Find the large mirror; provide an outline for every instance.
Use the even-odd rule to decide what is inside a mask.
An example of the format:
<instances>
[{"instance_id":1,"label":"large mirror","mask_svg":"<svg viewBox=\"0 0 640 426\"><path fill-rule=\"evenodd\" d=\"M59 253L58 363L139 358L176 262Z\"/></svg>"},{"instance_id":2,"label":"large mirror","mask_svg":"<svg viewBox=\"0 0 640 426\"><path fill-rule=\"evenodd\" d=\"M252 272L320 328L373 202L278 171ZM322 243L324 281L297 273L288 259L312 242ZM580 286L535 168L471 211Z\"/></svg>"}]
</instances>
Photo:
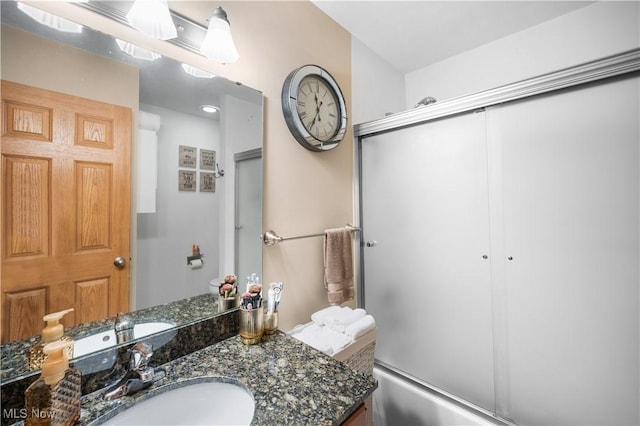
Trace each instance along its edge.
<instances>
[{"instance_id":1,"label":"large mirror","mask_svg":"<svg viewBox=\"0 0 640 426\"><path fill-rule=\"evenodd\" d=\"M45 49L54 58L82 58L76 74L56 70L56 59L48 63L46 73L49 79L65 79L67 85L87 85L87 60L96 60L95 71L104 73L95 92L109 96L120 93L133 98L131 168L130 259L123 259L130 273L129 310L155 312L153 307L211 292L211 286L227 275L235 274L242 283L251 274L262 275L262 244L259 238L262 225L262 181L263 97L260 91L217 76L202 76L200 72L170 58L162 57L152 61L135 58L122 51L114 38L86 27L78 34L60 32L39 24L18 8L16 2L1 2L2 33L2 80L18 75L33 75L32 70L15 70L16 62L26 63ZM6 275L3 262L2 316L16 315L16 308L7 301L10 280L19 281L19 277ZM73 318L66 321L67 327L102 319L70 314ZM11 380L11 376L29 373L18 368L7 374L3 371L2 381ZM48 89L49 82L29 81L20 84ZM44 306L35 307L50 313L55 304L44 296ZM28 338L32 333L8 340L3 327L3 349L10 345L7 341ZM213 113L202 111L202 105L215 106ZM109 299L115 296L98 292L96 298ZM124 71L112 72L105 61ZM150 143L145 138L151 131L156 143ZM199 254L197 261L189 265L187 260ZM7 236L3 232L3 248ZM45 324L39 319L39 329ZM20 61L12 61L18 54Z\"/></svg>"}]
</instances>

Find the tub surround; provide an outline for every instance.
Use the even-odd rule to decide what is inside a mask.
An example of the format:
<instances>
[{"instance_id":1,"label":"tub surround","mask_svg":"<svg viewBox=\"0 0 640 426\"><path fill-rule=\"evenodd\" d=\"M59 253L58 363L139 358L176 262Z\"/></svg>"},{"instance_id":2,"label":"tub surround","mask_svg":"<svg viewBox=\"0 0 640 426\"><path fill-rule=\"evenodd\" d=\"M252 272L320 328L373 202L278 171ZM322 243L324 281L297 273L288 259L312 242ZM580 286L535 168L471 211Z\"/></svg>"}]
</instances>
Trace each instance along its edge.
<instances>
[{"instance_id":1,"label":"tub surround","mask_svg":"<svg viewBox=\"0 0 640 426\"><path fill-rule=\"evenodd\" d=\"M196 381L217 380L238 383L244 386L252 393L255 400L255 412L252 425L294 424L299 425L338 425L348 418L378 385L373 377L357 372L344 364L277 330L273 335L265 336L260 344L247 346L241 343L238 335L162 365L168 375L147 390L132 396L109 402L103 400L104 389L84 396L82 402L82 415L78 425L97 425L136 403L163 391Z\"/></svg>"}]
</instances>

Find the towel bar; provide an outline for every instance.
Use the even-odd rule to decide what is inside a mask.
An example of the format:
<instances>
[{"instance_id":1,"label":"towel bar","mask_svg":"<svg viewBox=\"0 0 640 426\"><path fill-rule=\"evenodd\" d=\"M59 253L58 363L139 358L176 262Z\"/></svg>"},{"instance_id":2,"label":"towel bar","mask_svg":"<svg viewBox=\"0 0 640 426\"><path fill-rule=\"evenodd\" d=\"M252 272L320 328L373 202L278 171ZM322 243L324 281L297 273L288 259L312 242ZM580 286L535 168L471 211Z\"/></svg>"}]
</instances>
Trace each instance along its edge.
<instances>
[{"instance_id":1,"label":"towel bar","mask_svg":"<svg viewBox=\"0 0 640 426\"><path fill-rule=\"evenodd\" d=\"M298 239L313 237L324 236L325 232L292 237L283 237L279 236L272 230L267 230L261 237L264 244L270 246L282 241ZM349 224L347 224L344 228L354 231L360 231L360 229Z\"/></svg>"}]
</instances>

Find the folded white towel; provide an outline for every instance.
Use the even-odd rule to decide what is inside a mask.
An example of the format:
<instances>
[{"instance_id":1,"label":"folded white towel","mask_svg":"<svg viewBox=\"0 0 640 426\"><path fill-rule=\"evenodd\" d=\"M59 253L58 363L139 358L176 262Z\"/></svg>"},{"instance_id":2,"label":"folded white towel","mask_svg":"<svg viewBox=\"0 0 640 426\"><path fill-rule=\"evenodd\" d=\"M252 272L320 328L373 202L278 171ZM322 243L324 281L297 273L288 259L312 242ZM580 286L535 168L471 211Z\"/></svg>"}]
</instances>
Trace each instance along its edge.
<instances>
[{"instance_id":1,"label":"folded white towel","mask_svg":"<svg viewBox=\"0 0 640 426\"><path fill-rule=\"evenodd\" d=\"M324 353L331 356L339 352L351 343L352 341L350 337L344 334L336 332L326 327L320 326L314 323L310 323L301 327L297 327L290 331L290 335Z\"/></svg>"},{"instance_id":2,"label":"folded white towel","mask_svg":"<svg viewBox=\"0 0 640 426\"><path fill-rule=\"evenodd\" d=\"M366 315L355 322L349 325L345 329L345 335L349 336L353 340L355 340L369 331L375 329L375 322L374 318L370 315Z\"/></svg>"},{"instance_id":3,"label":"folded white towel","mask_svg":"<svg viewBox=\"0 0 640 426\"><path fill-rule=\"evenodd\" d=\"M351 324L362 318L366 315L366 311L360 308L352 309L348 307L344 307L338 314L334 321L339 323L346 327Z\"/></svg>"},{"instance_id":4,"label":"folded white towel","mask_svg":"<svg viewBox=\"0 0 640 426\"><path fill-rule=\"evenodd\" d=\"M321 326L326 326L339 333L344 333L347 326L354 323L366 315L366 310L358 308L354 310L348 307L329 306L311 315L312 321Z\"/></svg>"},{"instance_id":5,"label":"folded white towel","mask_svg":"<svg viewBox=\"0 0 640 426\"><path fill-rule=\"evenodd\" d=\"M331 353L328 355L333 355L339 352L352 343L352 339L348 336L344 334L325 329L325 338L328 345L331 349Z\"/></svg>"},{"instance_id":6,"label":"folded white towel","mask_svg":"<svg viewBox=\"0 0 640 426\"><path fill-rule=\"evenodd\" d=\"M316 324L312 323L307 325L304 325L298 330L294 333L292 329L291 335L296 338L320 351L327 353L330 349L327 343L323 337L322 339L322 328Z\"/></svg>"},{"instance_id":7,"label":"folded white towel","mask_svg":"<svg viewBox=\"0 0 640 426\"><path fill-rule=\"evenodd\" d=\"M311 317L312 321L321 326L326 324L334 319L337 314L343 309L339 306L333 305L318 311L312 314Z\"/></svg>"},{"instance_id":8,"label":"folded white towel","mask_svg":"<svg viewBox=\"0 0 640 426\"><path fill-rule=\"evenodd\" d=\"M348 307L344 307L333 319L325 324L328 327L340 333L345 333L346 327L354 323L358 320L362 318L366 315L366 311L362 309L356 309L354 310Z\"/></svg>"}]
</instances>

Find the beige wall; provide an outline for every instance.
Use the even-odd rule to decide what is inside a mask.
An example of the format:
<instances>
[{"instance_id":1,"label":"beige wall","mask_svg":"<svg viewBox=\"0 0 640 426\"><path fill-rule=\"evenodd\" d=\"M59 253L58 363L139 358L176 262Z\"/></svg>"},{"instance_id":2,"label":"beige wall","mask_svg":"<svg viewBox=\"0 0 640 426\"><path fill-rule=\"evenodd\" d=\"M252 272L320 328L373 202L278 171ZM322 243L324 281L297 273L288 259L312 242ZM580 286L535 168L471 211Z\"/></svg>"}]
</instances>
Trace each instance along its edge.
<instances>
[{"instance_id":1,"label":"beige wall","mask_svg":"<svg viewBox=\"0 0 640 426\"><path fill-rule=\"evenodd\" d=\"M128 107L134 111L138 110L139 77L137 68L96 55L22 31L2 25L2 79L41 88ZM106 84L109 80L118 84Z\"/></svg>"},{"instance_id":2,"label":"beige wall","mask_svg":"<svg viewBox=\"0 0 640 426\"><path fill-rule=\"evenodd\" d=\"M280 99L282 84L291 71L305 64L317 64L328 70L337 80L346 98L348 111L351 105L351 35L308 1L286 2L259 1L255 2L236 2L220 2L228 14L235 42L240 53L240 60L234 64L212 68L218 72L262 91L265 97L264 194L264 227L287 237L320 232L327 228L342 226L353 221L353 202L352 191L353 157L352 132L348 133L339 147L330 152L316 153L302 148L290 134L283 118ZM281 329L286 330L301 322L307 322L314 311L328 305L323 283L322 237L289 241L263 249L263 282L283 281L285 286L281 304L280 319ZM179 2L171 5L175 10L194 19L206 18L217 5L209 2Z\"/></svg>"},{"instance_id":3,"label":"beige wall","mask_svg":"<svg viewBox=\"0 0 640 426\"><path fill-rule=\"evenodd\" d=\"M138 68L97 55L23 31L3 25L1 31L2 36L1 51L2 60L0 77L5 80L127 107L132 110L132 128L137 129L137 113L139 105L139 75ZM131 164L134 168L137 153L137 132L132 132ZM132 284L136 274L136 266L134 261L129 267ZM130 255L136 253L136 239L134 234L130 246ZM137 215L131 214L131 229L137 229ZM136 188L135 173L132 173L132 188ZM132 209L135 209L135 195L132 190ZM131 293L131 303L135 305L135 292Z\"/></svg>"},{"instance_id":4,"label":"beige wall","mask_svg":"<svg viewBox=\"0 0 640 426\"><path fill-rule=\"evenodd\" d=\"M320 232L327 228L340 227L353 220L353 199L352 192L353 158L352 133L350 129L340 147L329 152L317 153L303 149L290 134L282 115L280 98L282 83L291 71L305 64L317 64L328 70L337 80L345 96L350 118L351 96L351 35L308 1L227 1L219 2L191 1L169 2L174 10L204 25L211 12L220 4L228 13L235 42L241 58L236 64L220 65L164 42L146 39L129 28L109 21L73 5L57 3L39 4L44 8L78 22L91 23L92 27L157 51L166 55L247 85L262 91L265 97L264 188L264 227L285 236ZM287 330L299 323L308 321L312 312L328 305L323 283L322 237L284 242L272 247L265 247L263 255L263 282L282 281L286 284L281 303L280 329Z\"/></svg>"}]
</instances>

